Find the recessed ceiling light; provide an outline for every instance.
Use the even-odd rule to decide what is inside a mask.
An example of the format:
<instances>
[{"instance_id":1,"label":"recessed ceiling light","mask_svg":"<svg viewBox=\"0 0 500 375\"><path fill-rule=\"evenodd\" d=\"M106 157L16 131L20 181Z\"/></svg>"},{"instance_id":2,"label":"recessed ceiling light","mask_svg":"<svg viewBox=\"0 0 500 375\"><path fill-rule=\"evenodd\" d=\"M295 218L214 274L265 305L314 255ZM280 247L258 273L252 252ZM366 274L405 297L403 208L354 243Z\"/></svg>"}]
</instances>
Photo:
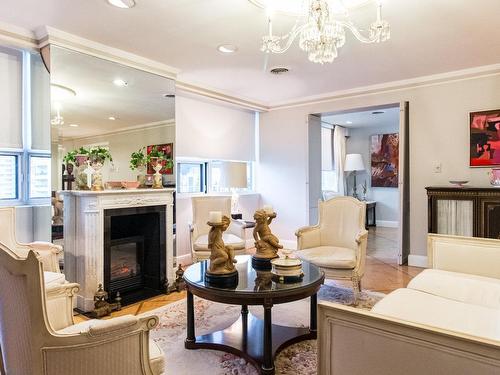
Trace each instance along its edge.
<instances>
[{"instance_id":1,"label":"recessed ceiling light","mask_svg":"<svg viewBox=\"0 0 500 375\"><path fill-rule=\"evenodd\" d=\"M107 0L108 3L114 6L119 8L126 9L134 7L136 3L135 4L135 0Z\"/></svg>"},{"instance_id":2,"label":"recessed ceiling light","mask_svg":"<svg viewBox=\"0 0 500 375\"><path fill-rule=\"evenodd\" d=\"M116 117L112 116L111 116L107 118L110 120L113 121L117 120L116 119Z\"/></svg>"},{"instance_id":3,"label":"recessed ceiling light","mask_svg":"<svg viewBox=\"0 0 500 375\"><path fill-rule=\"evenodd\" d=\"M69 127L71 127L75 128L79 126L78 124L69 124Z\"/></svg>"},{"instance_id":4,"label":"recessed ceiling light","mask_svg":"<svg viewBox=\"0 0 500 375\"><path fill-rule=\"evenodd\" d=\"M374 111L373 110L372 115L377 115L385 113L384 111Z\"/></svg>"},{"instance_id":5,"label":"recessed ceiling light","mask_svg":"<svg viewBox=\"0 0 500 375\"><path fill-rule=\"evenodd\" d=\"M219 45L217 48L219 52L227 54L234 53L238 50L238 47L234 45L228 44L222 44L224 45Z\"/></svg>"},{"instance_id":6,"label":"recessed ceiling light","mask_svg":"<svg viewBox=\"0 0 500 375\"><path fill-rule=\"evenodd\" d=\"M352 124L352 121L346 121L346 124Z\"/></svg>"},{"instance_id":7,"label":"recessed ceiling light","mask_svg":"<svg viewBox=\"0 0 500 375\"><path fill-rule=\"evenodd\" d=\"M125 80L121 79L115 79L113 82L116 86L123 87L128 85L128 84Z\"/></svg>"}]
</instances>

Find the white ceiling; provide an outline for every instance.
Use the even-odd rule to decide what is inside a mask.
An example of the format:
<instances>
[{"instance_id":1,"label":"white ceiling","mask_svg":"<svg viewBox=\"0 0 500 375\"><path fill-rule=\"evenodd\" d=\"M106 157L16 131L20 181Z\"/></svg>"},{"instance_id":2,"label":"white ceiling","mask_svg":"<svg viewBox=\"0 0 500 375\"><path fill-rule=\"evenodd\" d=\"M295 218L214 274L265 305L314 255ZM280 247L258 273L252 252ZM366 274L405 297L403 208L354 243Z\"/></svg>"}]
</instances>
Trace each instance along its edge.
<instances>
[{"instance_id":1,"label":"white ceiling","mask_svg":"<svg viewBox=\"0 0 500 375\"><path fill-rule=\"evenodd\" d=\"M394 125L399 123L400 111L399 106L395 107L385 108L372 108L360 111L325 115L320 116L323 122L334 125L339 125L348 128L364 128L384 126ZM374 111L384 112L380 114L373 114Z\"/></svg>"},{"instance_id":2,"label":"white ceiling","mask_svg":"<svg viewBox=\"0 0 500 375\"><path fill-rule=\"evenodd\" d=\"M285 76L274 76L262 70L264 58L259 50L261 38L266 31L265 11L244 0L138 0L134 8L125 10L112 7L103 0L44 0L42 6L40 0L1 0L0 5L0 21L31 29L46 25L167 64L181 69L180 80L268 104L334 91L497 63L500 59L498 16L500 12L500 0L461 1L453 0L385 0L384 16L392 25L392 40L382 44L361 44L350 35L336 62L322 66L311 63L296 44L286 54L270 56L269 67L284 65L292 70ZM294 22L293 18L282 15L275 18L275 31L286 33ZM372 20L372 9L366 7L353 12L353 17L365 26ZM224 43L236 44L240 49L236 54L228 56L218 52L215 47Z\"/></svg>"},{"instance_id":3,"label":"white ceiling","mask_svg":"<svg viewBox=\"0 0 500 375\"><path fill-rule=\"evenodd\" d=\"M169 79L111 62L76 52L57 47L51 47L51 83L64 86L75 91L77 96L60 98L56 98L52 95L52 104L56 101L60 102L62 106L61 113L64 119L64 125L53 126L53 133L63 138L72 138L92 136L138 126L174 119L175 105L173 98L165 98L163 94L170 94L174 92L174 82ZM116 79L123 79L129 84L124 87L118 87L112 82ZM52 118L55 114L54 105L52 106ZM115 121L109 120L109 116L116 117ZM79 127L69 127L74 123Z\"/></svg>"}]
</instances>

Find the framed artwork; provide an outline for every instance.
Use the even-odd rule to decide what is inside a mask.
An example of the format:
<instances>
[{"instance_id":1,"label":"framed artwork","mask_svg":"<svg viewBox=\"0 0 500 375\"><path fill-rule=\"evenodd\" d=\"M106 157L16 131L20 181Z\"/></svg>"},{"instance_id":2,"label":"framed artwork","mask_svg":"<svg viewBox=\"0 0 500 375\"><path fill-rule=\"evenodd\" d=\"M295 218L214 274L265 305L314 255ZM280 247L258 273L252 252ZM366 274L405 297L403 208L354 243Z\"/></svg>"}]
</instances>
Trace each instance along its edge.
<instances>
[{"instance_id":1,"label":"framed artwork","mask_svg":"<svg viewBox=\"0 0 500 375\"><path fill-rule=\"evenodd\" d=\"M149 155L152 149L155 147L160 151L164 153L166 159L170 160L169 166L167 168L167 160L162 161L163 168L160 172L161 174L172 175L173 173L173 143L166 143L168 144L153 145L147 146L147 154ZM147 170L147 174L154 174L155 172L151 165L148 162Z\"/></svg>"},{"instance_id":2,"label":"framed artwork","mask_svg":"<svg viewBox=\"0 0 500 375\"><path fill-rule=\"evenodd\" d=\"M383 187L398 188L399 160L399 133L392 133L390 134L380 134L372 135L370 139L371 169L371 187Z\"/></svg>"},{"instance_id":3,"label":"framed artwork","mask_svg":"<svg viewBox=\"0 0 500 375\"><path fill-rule=\"evenodd\" d=\"M470 121L469 125L470 137L470 152L469 163L470 167L485 167L500 166L500 109L494 110L475 112L470 112Z\"/></svg>"}]
</instances>

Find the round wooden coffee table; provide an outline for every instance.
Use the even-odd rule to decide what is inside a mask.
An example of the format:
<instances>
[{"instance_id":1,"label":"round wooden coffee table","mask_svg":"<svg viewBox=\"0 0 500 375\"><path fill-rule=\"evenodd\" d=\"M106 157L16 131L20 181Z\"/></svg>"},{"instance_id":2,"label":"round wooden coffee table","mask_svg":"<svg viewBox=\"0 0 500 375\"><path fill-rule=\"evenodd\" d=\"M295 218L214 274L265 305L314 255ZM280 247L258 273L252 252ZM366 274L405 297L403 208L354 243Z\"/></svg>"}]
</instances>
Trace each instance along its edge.
<instances>
[{"instance_id":1,"label":"round wooden coffee table","mask_svg":"<svg viewBox=\"0 0 500 375\"><path fill-rule=\"evenodd\" d=\"M260 370L261 374L274 374L274 359L277 353L289 345L304 340L317 338L317 293L324 280L324 274L319 268L307 262L303 262L304 277L301 282L284 284L271 281L271 271L259 271L252 268L250 256L236 256L238 260L238 284L234 289L220 288L206 285L204 276L210 261L201 261L187 268L184 274L187 291L187 337L184 344L187 349L211 349L225 351L242 357L254 364ZM240 318L226 329L201 336L195 337L195 321L193 295L216 302L242 306ZM299 300L310 296L310 328L289 327L272 324L271 311L273 305ZM248 312L248 305L262 305L264 309L264 321Z\"/></svg>"}]
</instances>

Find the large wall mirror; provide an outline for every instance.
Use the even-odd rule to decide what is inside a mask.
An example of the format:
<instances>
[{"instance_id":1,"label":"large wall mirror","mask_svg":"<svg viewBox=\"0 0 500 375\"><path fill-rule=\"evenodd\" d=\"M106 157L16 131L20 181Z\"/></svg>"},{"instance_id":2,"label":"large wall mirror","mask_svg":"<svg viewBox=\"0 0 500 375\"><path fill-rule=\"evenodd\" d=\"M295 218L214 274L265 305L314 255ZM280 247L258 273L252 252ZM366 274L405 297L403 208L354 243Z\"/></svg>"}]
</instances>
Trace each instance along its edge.
<instances>
[{"instance_id":1,"label":"large wall mirror","mask_svg":"<svg viewBox=\"0 0 500 375\"><path fill-rule=\"evenodd\" d=\"M175 186L173 160L175 145L175 82L170 79L88 55L51 45L50 54L52 161L52 188L54 192L67 189L85 189L86 180L78 180L77 168L79 151L100 147L108 151L113 161L106 160L102 169L103 188L120 188L120 184L132 187L141 173L140 168L131 168L131 155L135 152L148 152L154 146L163 151L170 160L168 165L162 171L164 186Z\"/></svg>"},{"instance_id":2,"label":"large wall mirror","mask_svg":"<svg viewBox=\"0 0 500 375\"><path fill-rule=\"evenodd\" d=\"M71 50L50 45L49 61L51 96L51 184L53 195L52 241L64 243L64 271L67 279L81 284L76 306L83 311L91 311L94 306L93 296L101 282L111 298L121 296L121 303L127 304L168 290L169 282L173 282L173 258L175 250L171 223L175 224L175 203L172 195L175 184L175 82L171 79ZM85 216L87 204L99 210L99 215ZM87 263L76 262L81 254L94 261ZM89 246L81 245L80 238L85 238Z\"/></svg>"}]
</instances>

